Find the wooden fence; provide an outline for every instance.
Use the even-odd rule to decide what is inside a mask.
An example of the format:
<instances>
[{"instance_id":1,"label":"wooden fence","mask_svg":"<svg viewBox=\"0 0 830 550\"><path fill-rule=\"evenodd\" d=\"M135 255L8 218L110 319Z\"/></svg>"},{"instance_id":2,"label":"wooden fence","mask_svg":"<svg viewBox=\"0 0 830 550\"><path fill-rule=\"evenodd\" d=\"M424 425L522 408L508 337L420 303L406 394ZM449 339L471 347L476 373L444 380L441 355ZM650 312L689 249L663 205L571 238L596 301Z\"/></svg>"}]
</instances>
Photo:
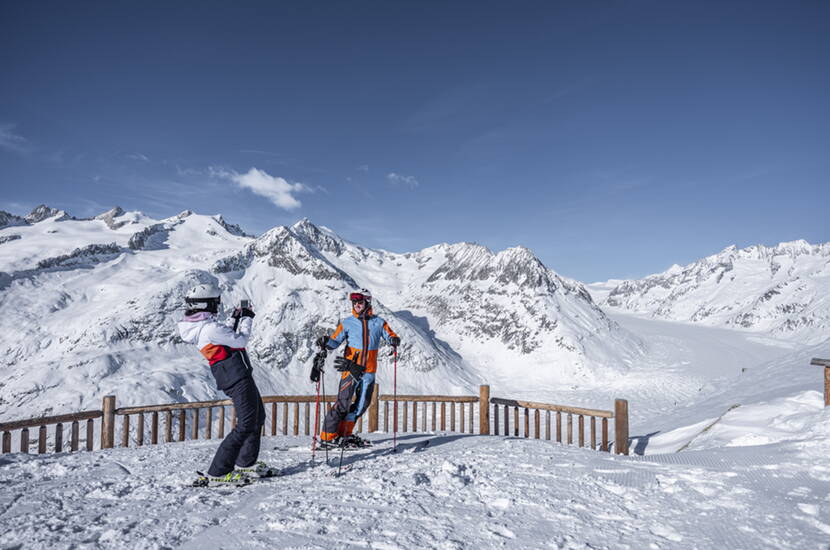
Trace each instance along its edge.
<instances>
[{"instance_id":1,"label":"wooden fence","mask_svg":"<svg viewBox=\"0 0 830 550\"><path fill-rule=\"evenodd\" d=\"M597 418L602 426L599 450L609 452L609 420L614 420L614 452L628 455L628 405L626 400L617 399L614 411L601 410L491 397L489 385L480 386L479 396L405 395L380 395L377 384L369 408L356 427L357 432L448 432L488 435L499 435L552 440L554 436L551 426L555 425L555 440L560 443L575 444L573 424L576 417L578 446L597 449ZM2 435L2 453L12 453L12 432L20 430L18 451L29 452L30 443L29 428L38 428L38 453L72 451L84 450L95 450L96 432L100 438L99 449L115 448L117 431L121 447L202 439L223 438L236 424L235 410L230 400L191 402L117 408L116 396L105 396L100 410L0 423ZM261 435L311 435L314 429L316 395L297 395L292 396L264 396L262 400L266 410L266 420ZM320 421L336 400L336 395L324 395L320 401ZM64 432L69 425L69 446L64 446ZM585 418L590 422L586 441ZM49 437L49 426L54 426L53 437ZM85 420L85 434L79 428ZM541 429L543 412L545 430Z\"/></svg>"}]
</instances>

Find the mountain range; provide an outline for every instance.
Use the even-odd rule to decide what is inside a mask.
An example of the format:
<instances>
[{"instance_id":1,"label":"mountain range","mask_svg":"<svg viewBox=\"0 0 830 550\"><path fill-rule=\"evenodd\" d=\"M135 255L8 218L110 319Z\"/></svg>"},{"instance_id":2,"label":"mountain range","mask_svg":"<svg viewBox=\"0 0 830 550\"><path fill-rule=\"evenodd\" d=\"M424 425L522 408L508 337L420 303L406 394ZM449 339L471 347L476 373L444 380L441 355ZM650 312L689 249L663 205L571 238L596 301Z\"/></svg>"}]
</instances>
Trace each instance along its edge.
<instances>
[{"instance_id":1,"label":"mountain range","mask_svg":"<svg viewBox=\"0 0 830 550\"><path fill-rule=\"evenodd\" d=\"M621 376L643 352L645 344L608 317L581 283L556 274L523 246L495 252L474 243L441 244L413 253L401 254L361 247L306 219L291 226L278 226L255 238L218 216L201 215L186 211L161 221L116 207L91 219L76 219L65 212L42 205L24 218L0 212L0 364L7 374L0 386L0 416L13 417L98 407L102 395L116 392L122 405L219 398L200 353L180 340L174 325L183 315L185 292L200 281L219 284L226 310L244 299L252 301L256 314L249 351L257 366L255 375L263 394L309 393L314 389L307 377L316 337L333 329L350 311L347 293L362 286L373 291L375 310L402 338L398 367L398 392L470 394L483 382L503 392L532 387L543 393L545 389ZM390 391L393 363L382 350L379 382L383 391Z\"/></svg>"},{"instance_id":2,"label":"mountain range","mask_svg":"<svg viewBox=\"0 0 830 550\"><path fill-rule=\"evenodd\" d=\"M733 246L684 266L675 265L666 271L637 280L612 281L589 286L603 307L664 319L761 332L807 344L816 344L830 338L830 243L813 245L801 239L773 246L756 245L741 249Z\"/></svg>"}]
</instances>

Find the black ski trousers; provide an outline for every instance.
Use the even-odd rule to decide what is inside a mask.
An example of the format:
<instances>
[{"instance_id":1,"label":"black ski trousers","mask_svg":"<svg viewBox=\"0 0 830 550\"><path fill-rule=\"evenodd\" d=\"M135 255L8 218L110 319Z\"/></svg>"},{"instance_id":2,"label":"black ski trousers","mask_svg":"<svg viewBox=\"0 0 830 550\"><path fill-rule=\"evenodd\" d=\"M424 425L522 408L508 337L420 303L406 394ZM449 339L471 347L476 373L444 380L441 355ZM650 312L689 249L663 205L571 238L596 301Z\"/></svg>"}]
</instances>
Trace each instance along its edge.
<instances>
[{"instance_id":1,"label":"black ski trousers","mask_svg":"<svg viewBox=\"0 0 830 550\"><path fill-rule=\"evenodd\" d=\"M231 399L236 410L236 427L224 438L217 451L208 472L210 476L216 477L223 476L233 470L235 465L243 468L252 466L257 461L260 449L261 437L261 429L265 421L265 412L260 394L252 377L247 376L223 391Z\"/></svg>"}]
</instances>

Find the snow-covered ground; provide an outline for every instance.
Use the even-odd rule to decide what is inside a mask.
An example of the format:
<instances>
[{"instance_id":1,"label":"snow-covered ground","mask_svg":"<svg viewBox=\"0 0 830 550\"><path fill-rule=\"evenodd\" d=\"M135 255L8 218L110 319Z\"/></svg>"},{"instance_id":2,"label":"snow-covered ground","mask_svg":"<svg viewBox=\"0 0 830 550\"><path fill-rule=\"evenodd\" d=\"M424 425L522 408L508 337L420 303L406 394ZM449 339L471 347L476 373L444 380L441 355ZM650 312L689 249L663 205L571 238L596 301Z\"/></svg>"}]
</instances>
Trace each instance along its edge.
<instances>
[{"instance_id":1,"label":"snow-covered ground","mask_svg":"<svg viewBox=\"0 0 830 550\"><path fill-rule=\"evenodd\" d=\"M195 489L184 486L209 463L217 441L198 441L139 448L40 456L15 454L0 456L1 548L380 548L748 548L830 549L830 409L823 408L820 369L809 365L810 356L830 356L830 343L808 347L751 333L613 314L614 320L649 343L649 353L621 379L612 378L607 386L565 384L559 389L528 389L526 396L548 401L610 407L614 396L630 399L632 450L645 456L620 457L545 441L452 434L399 434L400 453L391 455L389 434L373 434L377 447L345 455L346 472L337 479L331 466L309 464L309 437L267 437L263 443L263 458L286 471L284 476L239 489Z\"/></svg>"},{"instance_id":2,"label":"snow-covered ground","mask_svg":"<svg viewBox=\"0 0 830 550\"><path fill-rule=\"evenodd\" d=\"M192 471L206 467L216 442L176 443L149 448L31 457L16 455L0 457L0 482L3 486L0 544L4 548L185 548L202 550L220 548L356 548L401 549L426 548L571 548L575 549L716 548L827 548L830 541L830 467L826 459L830 445L819 441L629 458L566 447L546 441L446 434L402 435L396 455L386 434L375 434L376 447L345 455L343 475L335 478L337 459L332 453L328 467L319 452L317 466L309 464L308 438L280 437L264 439L264 459L284 469L284 475L238 489L187 488Z\"/></svg>"}]
</instances>

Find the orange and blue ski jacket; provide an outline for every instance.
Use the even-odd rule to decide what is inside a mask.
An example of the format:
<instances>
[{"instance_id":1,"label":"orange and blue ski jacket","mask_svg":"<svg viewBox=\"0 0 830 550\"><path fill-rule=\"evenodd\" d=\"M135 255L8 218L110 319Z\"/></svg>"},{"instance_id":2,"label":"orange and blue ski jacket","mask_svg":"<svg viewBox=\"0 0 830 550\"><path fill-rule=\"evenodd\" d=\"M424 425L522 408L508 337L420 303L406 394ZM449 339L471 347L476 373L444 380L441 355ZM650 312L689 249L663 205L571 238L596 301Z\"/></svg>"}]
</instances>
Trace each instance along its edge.
<instances>
[{"instance_id":1,"label":"orange and blue ski jacket","mask_svg":"<svg viewBox=\"0 0 830 550\"><path fill-rule=\"evenodd\" d=\"M376 372L378 351L381 339L391 344L391 338L398 336L382 318L375 316L369 307L361 317L353 310L353 316L342 321L330 336L327 346L330 349L336 349L345 339L347 343L345 357L358 363L366 368L365 372L370 373Z\"/></svg>"}]
</instances>

